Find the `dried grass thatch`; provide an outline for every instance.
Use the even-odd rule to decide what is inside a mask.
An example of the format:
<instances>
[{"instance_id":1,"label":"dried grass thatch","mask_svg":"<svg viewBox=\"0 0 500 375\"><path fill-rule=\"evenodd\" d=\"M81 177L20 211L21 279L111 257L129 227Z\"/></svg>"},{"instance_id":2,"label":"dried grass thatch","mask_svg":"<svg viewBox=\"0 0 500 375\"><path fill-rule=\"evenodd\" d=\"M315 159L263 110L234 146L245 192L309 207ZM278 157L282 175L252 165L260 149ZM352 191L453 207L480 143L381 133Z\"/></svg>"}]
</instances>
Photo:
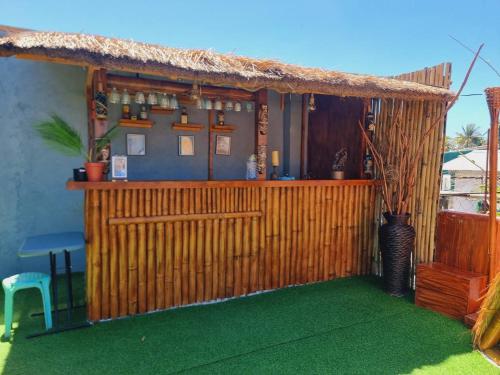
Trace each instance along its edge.
<instances>
[{"instance_id":1,"label":"dried grass thatch","mask_svg":"<svg viewBox=\"0 0 500 375\"><path fill-rule=\"evenodd\" d=\"M262 60L204 50L184 49L166 47L127 40L91 35L72 33L36 31L0 26L0 55L8 56L19 55L28 55L32 57L64 59L65 61L99 66L115 70L125 70L162 75L174 79L198 80L213 85L238 87L252 91L262 88L268 88L283 93L314 93L344 96L369 97L390 97L408 99L426 99L447 100L453 94L446 89L395 79L331 71L317 68L308 68L284 63L274 60Z\"/></svg>"},{"instance_id":2,"label":"dried grass thatch","mask_svg":"<svg viewBox=\"0 0 500 375\"><path fill-rule=\"evenodd\" d=\"M500 273L498 273L493 281L492 281L487 293L482 303L478 318L473 328L474 342L474 346L484 349L488 349L498 343L498 338L500 334Z\"/></svg>"}]
</instances>

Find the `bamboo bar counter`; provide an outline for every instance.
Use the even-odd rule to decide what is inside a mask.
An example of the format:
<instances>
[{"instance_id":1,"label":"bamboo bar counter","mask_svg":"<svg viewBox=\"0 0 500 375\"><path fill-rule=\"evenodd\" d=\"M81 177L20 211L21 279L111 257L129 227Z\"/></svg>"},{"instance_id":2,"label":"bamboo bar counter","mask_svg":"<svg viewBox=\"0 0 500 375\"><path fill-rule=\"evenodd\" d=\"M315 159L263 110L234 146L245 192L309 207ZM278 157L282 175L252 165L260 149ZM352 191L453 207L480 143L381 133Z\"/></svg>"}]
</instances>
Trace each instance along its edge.
<instances>
[{"instance_id":1,"label":"bamboo bar counter","mask_svg":"<svg viewBox=\"0 0 500 375\"><path fill-rule=\"evenodd\" d=\"M94 321L165 309L171 307L246 295L254 292L348 276L369 274L374 235L375 180L305 180L301 181L183 181L67 182L68 190L85 190L85 212L87 251L87 302L89 320Z\"/></svg>"}]
</instances>

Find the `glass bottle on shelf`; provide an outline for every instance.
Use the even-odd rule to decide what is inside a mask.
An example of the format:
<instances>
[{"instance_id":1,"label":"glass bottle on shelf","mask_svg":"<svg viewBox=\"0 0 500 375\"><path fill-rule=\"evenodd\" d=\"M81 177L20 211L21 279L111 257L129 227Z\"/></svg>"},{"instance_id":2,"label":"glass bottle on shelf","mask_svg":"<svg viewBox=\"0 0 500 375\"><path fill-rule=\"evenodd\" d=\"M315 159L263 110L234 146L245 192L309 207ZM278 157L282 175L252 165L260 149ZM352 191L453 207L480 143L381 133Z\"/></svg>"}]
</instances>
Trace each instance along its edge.
<instances>
[{"instance_id":1,"label":"glass bottle on shelf","mask_svg":"<svg viewBox=\"0 0 500 375\"><path fill-rule=\"evenodd\" d=\"M140 108L139 116L140 120L147 120L148 118L148 114L146 105L141 105Z\"/></svg>"},{"instance_id":2,"label":"glass bottle on shelf","mask_svg":"<svg viewBox=\"0 0 500 375\"><path fill-rule=\"evenodd\" d=\"M219 111L218 113L217 111L217 123L219 126L223 126L224 124L224 113L223 111Z\"/></svg>"},{"instance_id":3,"label":"glass bottle on shelf","mask_svg":"<svg viewBox=\"0 0 500 375\"><path fill-rule=\"evenodd\" d=\"M131 111L130 104L123 104L122 107L122 118L125 119L130 119L131 117Z\"/></svg>"},{"instance_id":4,"label":"glass bottle on shelf","mask_svg":"<svg viewBox=\"0 0 500 375\"><path fill-rule=\"evenodd\" d=\"M181 124L185 124L184 125L188 124L188 116L186 107L183 107L182 110L180 120Z\"/></svg>"}]
</instances>

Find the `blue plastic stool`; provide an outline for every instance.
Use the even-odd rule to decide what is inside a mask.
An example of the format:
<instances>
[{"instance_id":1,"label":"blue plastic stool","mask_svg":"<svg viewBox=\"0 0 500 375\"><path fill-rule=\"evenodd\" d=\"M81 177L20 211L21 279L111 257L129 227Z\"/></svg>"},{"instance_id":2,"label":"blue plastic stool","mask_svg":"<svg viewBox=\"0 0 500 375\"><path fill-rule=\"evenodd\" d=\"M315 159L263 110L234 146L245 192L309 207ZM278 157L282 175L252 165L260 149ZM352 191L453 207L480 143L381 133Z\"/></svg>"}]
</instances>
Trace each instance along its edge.
<instances>
[{"instance_id":1,"label":"blue plastic stool","mask_svg":"<svg viewBox=\"0 0 500 375\"><path fill-rule=\"evenodd\" d=\"M43 305L44 309L45 325L47 330L52 329L51 303L50 296L50 276L43 273L35 272L28 272L26 273L17 274L4 279L2 284L5 294L5 338L9 338L12 325L13 311L13 300L15 292L22 289L34 288L38 288L42 295Z\"/></svg>"}]
</instances>

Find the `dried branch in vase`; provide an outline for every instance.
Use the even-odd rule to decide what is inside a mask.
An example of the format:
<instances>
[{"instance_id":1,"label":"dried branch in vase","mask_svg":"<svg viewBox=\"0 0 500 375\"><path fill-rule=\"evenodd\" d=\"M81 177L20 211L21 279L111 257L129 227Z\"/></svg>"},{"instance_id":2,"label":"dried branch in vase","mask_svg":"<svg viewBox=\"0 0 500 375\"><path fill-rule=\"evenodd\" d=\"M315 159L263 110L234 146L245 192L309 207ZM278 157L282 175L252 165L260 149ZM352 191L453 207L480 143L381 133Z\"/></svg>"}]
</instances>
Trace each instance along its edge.
<instances>
[{"instance_id":1,"label":"dried branch in vase","mask_svg":"<svg viewBox=\"0 0 500 375\"><path fill-rule=\"evenodd\" d=\"M466 84L483 46L483 43L478 49L469 67L465 77L457 93L438 114L430 114L434 117L428 121L420 141L416 147L412 147L411 136L402 126L405 110L409 103L404 101L395 99L387 100L390 109L388 114L391 118L388 127L388 132L383 139L373 141L360 120L358 124L363 137L372 155L381 183L382 196L386 211L390 214L403 215L408 213L409 207L415 188L419 166L422 164L426 142L430 136L438 127L458 99Z\"/></svg>"}]
</instances>

